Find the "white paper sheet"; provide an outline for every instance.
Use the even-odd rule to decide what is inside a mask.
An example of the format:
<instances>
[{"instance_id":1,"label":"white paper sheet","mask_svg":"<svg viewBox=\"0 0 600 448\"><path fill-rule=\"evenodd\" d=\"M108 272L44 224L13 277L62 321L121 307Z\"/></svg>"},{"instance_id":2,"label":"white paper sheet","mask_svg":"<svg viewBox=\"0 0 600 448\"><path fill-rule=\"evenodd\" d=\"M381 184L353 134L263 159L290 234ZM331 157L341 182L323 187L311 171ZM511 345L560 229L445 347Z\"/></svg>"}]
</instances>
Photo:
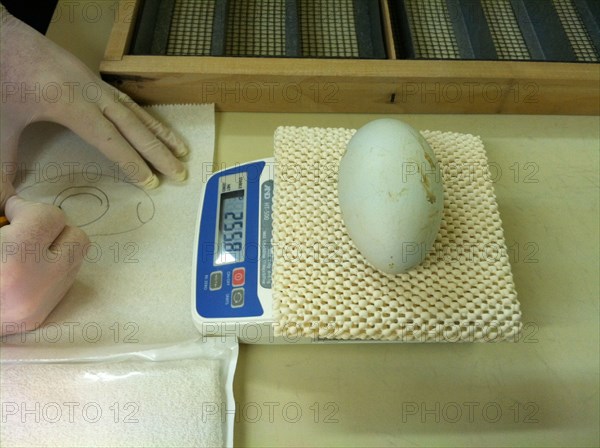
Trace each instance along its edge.
<instances>
[{"instance_id":1,"label":"white paper sheet","mask_svg":"<svg viewBox=\"0 0 600 448\"><path fill-rule=\"evenodd\" d=\"M35 125L25 131L21 144L21 156L16 184L17 192L27 199L60 205L72 223L79 225L88 233L92 242L76 282L38 331L2 338L6 342L16 344L112 344L172 342L194 338L198 334L191 320L191 283L195 224L203 182L212 169L214 150L214 109L212 105L151 106L148 110L168 125L184 139L191 150L186 163L190 174L186 183L179 184L163 179L160 187L148 192L123 181L124 174L97 150L63 127L47 123Z\"/></svg>"}]
</instances>

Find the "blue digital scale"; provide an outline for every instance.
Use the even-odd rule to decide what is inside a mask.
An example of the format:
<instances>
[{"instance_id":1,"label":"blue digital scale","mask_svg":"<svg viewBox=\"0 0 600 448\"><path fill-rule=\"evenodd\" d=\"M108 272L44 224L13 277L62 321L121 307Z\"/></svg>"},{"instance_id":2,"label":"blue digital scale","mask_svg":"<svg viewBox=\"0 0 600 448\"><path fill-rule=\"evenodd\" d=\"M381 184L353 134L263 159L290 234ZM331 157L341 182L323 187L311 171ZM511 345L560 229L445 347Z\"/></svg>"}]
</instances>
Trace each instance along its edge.
<instances>
[{"instance_id":1,"label":"blue digital scale","mask_svg":"<svg viewBox=\"0 0 600 448\"><path fill-rule=\"evenodd\" d=\"M262 331L260 325L268 327L273 323L272 304L272 268L273 262L272 239L272 206L274 187L274 158L255 161L213 173L205 183L197 222L193 280L192 285L192 313L195 324L201 333L209 335L235 334L243 339L252 339L252 335Z\"/></svg>"}]
</instances>

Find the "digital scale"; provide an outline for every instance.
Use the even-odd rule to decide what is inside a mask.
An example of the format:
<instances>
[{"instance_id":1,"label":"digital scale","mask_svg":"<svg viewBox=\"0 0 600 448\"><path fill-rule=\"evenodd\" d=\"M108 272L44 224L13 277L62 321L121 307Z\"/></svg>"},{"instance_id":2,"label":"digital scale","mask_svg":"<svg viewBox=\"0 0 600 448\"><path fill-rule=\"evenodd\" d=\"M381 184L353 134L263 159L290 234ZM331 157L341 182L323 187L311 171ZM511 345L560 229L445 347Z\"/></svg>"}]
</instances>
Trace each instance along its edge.
<instances>
[{"instance_id":1,"label":"digital scale","mask_svg":"<svg viewBox=\"0 0 600 448\"><path fill-rule=\"evenodd\" d=\"M341 342L367 343L372 341L349 340L335 341L285 333L276 337L274 329L277 323L273 313L272 282L273 269L272 216L275 158L266 158L216 172L209 177L203 190L197 219L192 287L192 313L194 324L203 336L234 336L244 343L320 343Z\"/></svg>"},{"instance_id":2,"label":"digital scale","mask_svg":"<svg viewBox=\"0 0 600 448\"><path fill-rule=\"evenodd\" d=\"M274 158L266 158L213 173L207 181L203 190L196 228L196 237L192 287L192 314L195 325L203 335L211 336L224 335L234 335L246 342L262 342L273 338L272 283L273 252L272 247L272 206L274 187Z\"/></svg>"}]
</instances>

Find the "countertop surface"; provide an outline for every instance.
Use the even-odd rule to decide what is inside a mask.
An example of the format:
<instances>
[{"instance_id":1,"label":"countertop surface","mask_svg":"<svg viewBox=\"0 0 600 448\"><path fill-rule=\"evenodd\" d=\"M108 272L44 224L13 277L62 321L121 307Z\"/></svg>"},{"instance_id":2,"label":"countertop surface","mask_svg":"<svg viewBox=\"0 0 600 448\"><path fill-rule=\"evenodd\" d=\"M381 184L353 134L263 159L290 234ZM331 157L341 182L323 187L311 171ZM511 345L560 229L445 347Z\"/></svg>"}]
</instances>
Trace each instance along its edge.
<instances>
[{"instance_id":1,"label":"countertop surface","mask_svg":"<svg viewBox=\"0 0 600 448\"><path fill-rule=\"evenodd\" d=\"M535 116L395 115L417 128L468 133L481 136L494 171L494 183L525 327L520 340L514 343L464 344L313 344L293 346L241 346L234 388L238 411L234 437L237 446L599 446L599 183L600 117ZM355 128L381 115L343 114L216 113L216 163L218 168L272 155L274 129L281 125ZM114 2L62 2L47 35L77 55L96 71L114 19ZM97 6L101 17L90 15Z\"/></svg>"}]
</instances>

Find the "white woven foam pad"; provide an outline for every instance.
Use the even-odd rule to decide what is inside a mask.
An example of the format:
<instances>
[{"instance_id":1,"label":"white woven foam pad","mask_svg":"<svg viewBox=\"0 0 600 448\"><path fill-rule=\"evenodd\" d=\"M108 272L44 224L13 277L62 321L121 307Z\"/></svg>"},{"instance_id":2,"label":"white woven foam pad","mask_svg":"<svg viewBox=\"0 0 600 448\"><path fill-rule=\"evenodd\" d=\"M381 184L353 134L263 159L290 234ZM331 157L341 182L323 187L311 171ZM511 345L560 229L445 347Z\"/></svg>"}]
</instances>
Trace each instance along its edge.
<instances>
[{"instance_id":1,"label":"white woven foam pad","mask_svg":"<svg viewBox=\"0 0 600 448\"><path fill-rule=\"evenodd\" d=\"M521 313L514 286L500 218L483 145L480 139L471 135L425 131L423 135L433 148L443 173L445 210L438 238L423 264L404 274L389 276L371 267L354 246L345 229L338 202L337 187L337 169L339 161L354 130L282 127L275 132L275 192L273 212L274 266L273 287L276 334L336 339L426 342L511 340L519 334Z\"/></svg>"}]
</instances>

